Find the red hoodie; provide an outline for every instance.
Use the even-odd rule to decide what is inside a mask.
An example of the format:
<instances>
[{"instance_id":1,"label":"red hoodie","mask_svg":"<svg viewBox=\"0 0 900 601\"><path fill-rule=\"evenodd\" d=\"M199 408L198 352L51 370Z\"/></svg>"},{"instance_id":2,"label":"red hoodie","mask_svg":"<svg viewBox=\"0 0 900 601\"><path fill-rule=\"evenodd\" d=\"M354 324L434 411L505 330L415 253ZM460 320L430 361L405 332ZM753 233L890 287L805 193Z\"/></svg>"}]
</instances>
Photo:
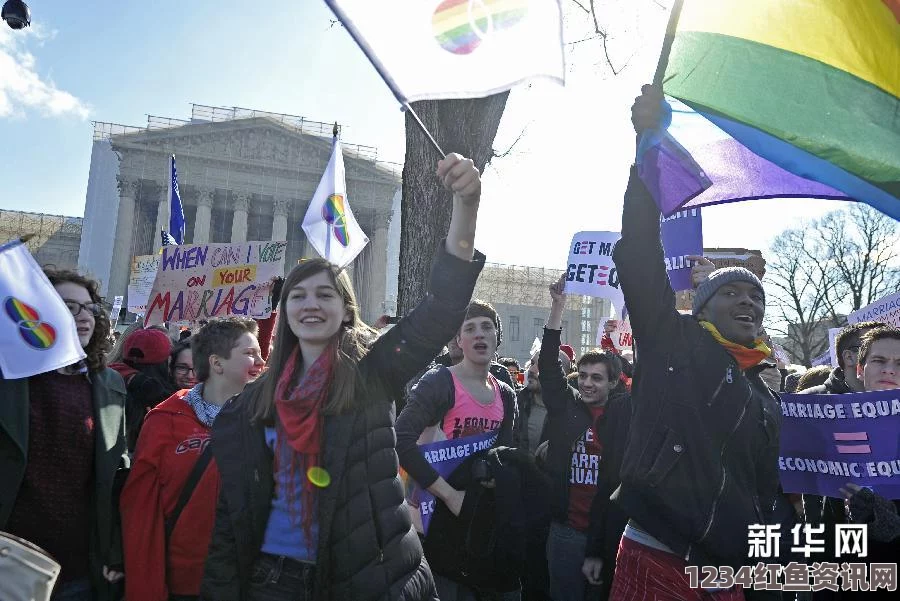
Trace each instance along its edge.
<instances>
[{"instance_id":1,"label":"red hoodie","mask_svg":"<svg viewBox=\"0 0 900 601\"><path fill-rule=\"evenodd\" d=\"M127 601L167 601L169 595L198 595L215 519L215 510L220 484L220 477L215 461L211 462L182 513L172 533L168 551L165 547L165 520L174 509L186 481L202 451L209 443L210 429L198 420L193 410L184 399L189 390L181 390L147 413L138 441L129 477L123 489L120 502L124 543Z\"/></svg>"}]
</instances>

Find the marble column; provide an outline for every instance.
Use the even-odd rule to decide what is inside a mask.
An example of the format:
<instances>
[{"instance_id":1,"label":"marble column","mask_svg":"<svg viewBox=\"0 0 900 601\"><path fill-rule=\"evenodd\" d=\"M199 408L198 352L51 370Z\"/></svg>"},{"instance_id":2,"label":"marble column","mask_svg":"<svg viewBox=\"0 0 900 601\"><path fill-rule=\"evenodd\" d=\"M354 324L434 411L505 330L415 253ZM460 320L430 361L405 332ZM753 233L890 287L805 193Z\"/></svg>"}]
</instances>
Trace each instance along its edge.
<instances>
[{"instance_id":1,"label":"marble column","mask_svg":"<svg viewBox=\"0 0 900 601\"><path fill-rule=\"evenodd\" d=\"M232 227L231 242L245 242L247 239L247 224L250 196L250 194L245 192L234 192L233 213L233 222Z\"/></svg>"},{"instance_id":2,"label":"marble column","mask_svg":"<svg viewBox=\"0 0 900 601\"><path fill-rule=\"evenodd\" d=\"M208 243L210 235L211 212L214 195L214 188L199 188L197 192L197 209L194 221L193 240L193 244Z\"/></svg>"},{"instance_id":3,"label":"marble column","mask_svg":"<svg viewBox=\"0 0 900 601\"><path fill-rule=\"evenodd\" d=\"M375 214L374 232L371 242L371 256L372 266L369 285L369 295L368 304L373 315L379 316L385 313L388 234L388 229L391 216L391 212L384 212L380 211Z\"/></svg>"},{"instance_id":4,"label":"marble column","mask_svg":"<svg viewBox=\"0 0 900 601\"><path fill-rule=\"evenodd\" d=\"M291 203L289 198L283 197L276 197L273 206L273 214L272 241L282 241L287 240L288 217L290 210Z\"/></svg>"},{"instance_id":5,"label":"marble column","mask_svg":"<svg viewBox=\"0 0 900 601\"><path fill-rule=\"evenodd\" d=\"M157 252L162 246L160 231L164 230L171 234L169 231L169 217L170 211L168 195L168 189L164 186L160 186L159 191L159 196L153 247Z\"/></svg>"},{"instance_id":6,"label":"marble column","mask_svg":"<svg viewBox=\"0 0 900 601\"><path fill-rule=\"evenodd\" d=\"M135 219L135 202L140 180L120 177L118 178L119 200L114 242L107 293L107 298L112 298L116 295L125 295L130 275L131 264L133 253L133 239Z\"/></svg>"}]
</instances>

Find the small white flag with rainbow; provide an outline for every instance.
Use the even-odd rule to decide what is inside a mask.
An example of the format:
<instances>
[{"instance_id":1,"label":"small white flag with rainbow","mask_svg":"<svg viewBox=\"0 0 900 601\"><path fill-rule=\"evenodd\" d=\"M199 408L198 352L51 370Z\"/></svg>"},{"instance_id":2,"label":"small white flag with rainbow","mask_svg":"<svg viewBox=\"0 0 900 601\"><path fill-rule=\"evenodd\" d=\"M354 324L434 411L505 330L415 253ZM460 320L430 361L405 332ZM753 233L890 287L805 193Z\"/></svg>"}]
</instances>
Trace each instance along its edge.
<instances>
[{"instance_id":1,"label":"small white flag with rainbow","mask_svg":"<svg viewBox=\"0 0 900 601\"><path fill-rule=\"evenodd\" d=\"M4 379L19 379L65 367L84 359L86 355L79 341L75 321L66 304L53 287L24 244L17 240L0 246L0 335L0 370Z\"/></svg>"},{"instance_id":2,"label":"small white flag with rainbow","mask_svg":"<svg viewBox=\"0 0 900 601\"><path fill-rule=\"evenodd\" d=\"M344 162L339 136L334 136L332 155L303 220L302 227L310 243L321 256L340 267L350 264L363 249L369 241L356 220L350 207L346 191Z\"/></svg>"}]
</instances>

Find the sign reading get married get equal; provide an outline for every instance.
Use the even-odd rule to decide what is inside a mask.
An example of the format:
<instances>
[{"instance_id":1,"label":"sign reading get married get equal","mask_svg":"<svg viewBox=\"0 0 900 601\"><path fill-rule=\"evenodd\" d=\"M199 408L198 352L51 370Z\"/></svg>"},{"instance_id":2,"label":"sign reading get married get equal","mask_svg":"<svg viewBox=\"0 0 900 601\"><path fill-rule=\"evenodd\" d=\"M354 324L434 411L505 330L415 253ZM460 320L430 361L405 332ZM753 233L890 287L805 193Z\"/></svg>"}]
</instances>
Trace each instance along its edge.
<instances>
[{"instance_id":1,"label":"sign reading get married get equal","mask_svg":"<svg viewBox=\"0 0 900 601\"><path fill-rule=\"evenodd\" d=\"M263 319L271 315L270 295L273 277L283 277L286 245L286 241L261 241L253 242L163 246L158 269L146 308L145 325L152 325L169 321L194 321L216 317L241 316Z\"/></svg>"}]
</instances>

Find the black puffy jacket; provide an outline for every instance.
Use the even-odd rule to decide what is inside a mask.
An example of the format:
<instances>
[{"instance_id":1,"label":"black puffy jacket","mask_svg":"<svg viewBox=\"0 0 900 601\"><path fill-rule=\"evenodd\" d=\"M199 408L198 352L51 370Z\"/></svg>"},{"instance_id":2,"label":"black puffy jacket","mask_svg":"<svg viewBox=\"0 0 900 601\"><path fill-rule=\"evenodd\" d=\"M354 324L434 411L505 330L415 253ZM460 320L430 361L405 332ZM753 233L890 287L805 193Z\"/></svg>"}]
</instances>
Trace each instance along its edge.
<instances>
[{"instance_id":1,"label":"black puffy jacket","mask_svg":"<svg viewBox=\"0 0 900 601\"><path fill-rule=\"evenodd\" d=\"M619 542L627 522L627 517L618 505L610 502L610 496L620 484L620 472L625 453L632 412L630 394L616 389L610 393L603 416L593 424L591 414L577 390L568 385L558 358L561 331L545 328L539 358L540 379L543 397L548 413L545 429L549 442L545 468L551 477L551 510L553 520L565 524L568 519L571 465L574 444L593 425L602 444L602 451L598 472L597 490L591 505L585 557L603 558L604 584L607 595L612 582Z\"/></svg>"},{"instance_id":2,"label":"black puffy jacket","mask_svg":"<svg viewBox=\"0 0 900 601\"><path fill-rule=\"evenodd\" d=\"M355 600L364 601L429 600L436 597L433 580L405 504L395 449L393 400L402 396L405 383L435 355L461 324L485 256L477 253L473 262L464 262L443 251L443 242L431 272L429 293L415 309L375 343L358 365L357 394L365 396L354 411L325 417L323 440L323 465L332 482L319 492L318 503L319 534L314 598L318 600ZM239 601L246 598L246 589L252 566L261 549L271 507L274 484L273 455L265 443L264 424L250 422L250 396L260 393L258 384L248 388L223 408L212 429L212 448L221 477L222 487L200 597L209 601Z\"/></svg>"},{"instance_id":3,"label":"black puffy jacket","mask_svg":"<svg viewBox=\"0 0 900 601\"><path fill-rule=\"evenodd\" d=\"M659 210L633 167L623 208L622 236L613 253L637 345L636 369L632 387L633 417L622 470L622 484L613 496L630 518L692 565L740 566L748 562L748 524L770 522L779 488L778 460L781 413L778 397L759 378L759 366L742 372L734 359L693 316L680 315L675 308L675 297L665 269L659 233Z\"/></svg>"}]
</instances>

